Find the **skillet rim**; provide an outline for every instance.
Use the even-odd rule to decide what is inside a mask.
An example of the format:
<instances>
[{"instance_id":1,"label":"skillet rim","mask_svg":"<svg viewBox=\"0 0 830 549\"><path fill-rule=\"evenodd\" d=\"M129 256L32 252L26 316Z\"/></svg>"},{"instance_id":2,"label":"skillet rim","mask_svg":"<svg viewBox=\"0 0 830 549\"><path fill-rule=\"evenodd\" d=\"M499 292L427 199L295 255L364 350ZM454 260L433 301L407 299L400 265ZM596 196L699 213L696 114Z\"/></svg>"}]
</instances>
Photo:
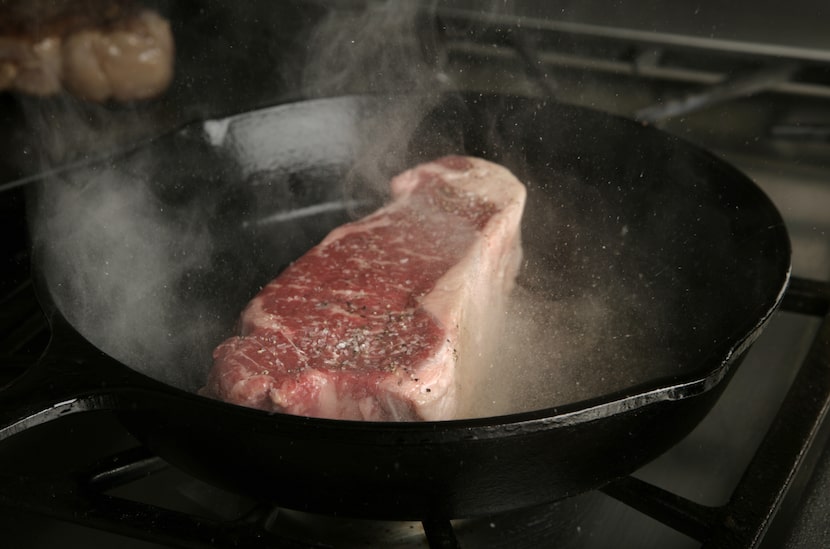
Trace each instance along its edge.
<instances>
[{"instance_id":1,"label":"skillet rim","mask_svg":"<svg viewBox=\"0 0 830 549\"><path fill-rule=\"evenodd\" d=\"M33 246L32 263L38 298L54 330L53 335L69 329L91 348L144 382L139 387L123 387L125 392L161 391L202 405L209 404L249 416L253 425L269 430L269 425L274 423L306 429L310 427L327 432L353 435L357 433L394 435L394 443L398 445L440 443L452 440L467 442L547 430L554 426L568 427L639 409L659 402L683 400L712 390L726 377L735 363L760 334L780 305L791 278L791 243L781 215L766 193L745 174L726 161L688 140L618 115L583 106L557 102L555 106L577 112L583 111L638 131L654 132L715 166L726 169L733 180L744 187L741 193L753 192L775 220L767 229L775 233L766 238L777 239L781 254L776 259L779 280L777 294L761 307L755 324L746 332L737 336L725 356L716 357L714 352L703 356L695 372L678 376L664 376L601 396L556 406L502 415L437 421L399 422L382 422L318 418L266 412L201 396L157 380L105 353L71 325L52 298L46 274L38 267L42 262L43 247ZM217 119L190 122L158 138L182 134L207 124L225 125L280 110L312 105L317 102L347 102L394 101L397 96L381 95L346 95L288 102ZM459 97L466 103L468 97L498 99L511 101L548 102L537 98L501 94L453 93L446 96ZM416 437L411 440L400 439L403 433ZM136 148L145 147L150 143L141 143Z\"/></svg>"}]
</instances>

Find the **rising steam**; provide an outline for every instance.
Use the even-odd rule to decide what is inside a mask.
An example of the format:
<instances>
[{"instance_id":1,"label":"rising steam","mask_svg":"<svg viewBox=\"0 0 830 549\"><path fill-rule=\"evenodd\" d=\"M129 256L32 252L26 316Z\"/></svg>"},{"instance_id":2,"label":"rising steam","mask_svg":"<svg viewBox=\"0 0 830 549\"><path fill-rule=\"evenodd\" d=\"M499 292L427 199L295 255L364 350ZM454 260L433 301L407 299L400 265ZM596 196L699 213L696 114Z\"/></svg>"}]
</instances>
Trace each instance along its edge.
<instances>
[{"instance_id":1,"label":"rising steam","mask_svg":"<svg viewBox=\"0 0 830 549\"><path fill-rule=\"evenodd\" d=\"M44 183L33 230L50 290L75 327L96 345L124 363L166 383L194 391L203 384L211 364L211 350L234 329L231 319L189 286L200 284L208 289L233 287L240 295L231 300L237 314L263 281L226 280L244 269L224 270L222 266L270 252L247 239L231 239L211 225L218 216L230 216L229 226L272 231L281 248L305 246L310 238L293 222L280 226L244 217L266 212L261 205L300 196L307 211L321 213L310 225L315 229L332 228L331 207L339 197L318 197L328 208L314 209L313 196L292 188L314 187L282 166L259 165L254 172L244 170L223 175L181 173L182 184L163 197L154 183L157 176L185 164L176 151L161 158L144 157L141 161L82 170ZM314 120L291 119L295 125L268 127L251 122L253 141L214 132L206 155L233 154L236 162L272 152L265 145L283 147L285 156L303 157L315 143L293 143L309 135L331 140L343 133L349 165L340 194L344 206L381 202L390 176L406 168L403 159L465 151L466 145L456 127L431 135L426 151L410 150L411 138L426 114L452 90L452 82L428 45L436 38L421 22L427 12L421 2L393 0L368 4L362 9L333 10L311 31L305 62L293 79L301 95L312 99L368 92L384 107L360 120L328 128L342 118L328 117L319 109ZM639 297L615 301L614 295L634 295L634 290L618 280L580 294L561 296L556 290L586 274L608 271L616 258L595 257L599 265L587 265L579 254L579 218L567 230L555 215L569 210L559 197L542 204L545 187L560 185L563 196L582 196L583 182L524 181L530 187L529 202L537 233L522 234L529 245L537 238L546 244L526 247L525 288L518 289L507 321L508 333L500 356L481 365L490 372L490 387L507 387L505 392L487 392L481 415L544 407L598 395L594 392L625 387L632 381L614 365L628 359L602 351L603 341L632 334L631 342L613 346L617 353L634 353L647 337L626 312L637 309ZM622 222L605 228L585 227L593 242L608 242L609 249L623 250L627 237ZM521 169L523 149L507 143L495 161L509 160ZM213 193L201 182L212 177L234 192ZM580 272L572 279L555 276L569 260ZM555 233L562 235L562 249L545 247ZM496 147L503 145L483 127L481 138ZM278 203L269 221L289 219ZM224 237L237 255L219 251ZM268 192L248 202L236 196ZM554 254L553 260L536 261L539 254ZM232 148L243 144L250 149L245 155ZM282 132L280 139L267 139L272 132ZM322 153L304 161L313 165Z\"/></svg>"},{"instance_id":2,"label":"rising steam","mask_svg":"<svg viewBox=\"0 0 830 549\"><path fill-rule=\"evenodd\" d=\"M189 271L208 262L212 243L201 211L166 213L164 206L150 190L145 177L109 169L76 171L69 180L49 181L41 199L36 237L41 251L41 265L56 303L68 320L98 347L119 360L155 378L179 387L199 386L199 372L173 365L209 360L210 342L203 337L211 331L212 319L208 312L183 299L180 284Z\"/></svg>"},{"instance_id":3,"label":"rising steam","mask_svg":"<svg viewBox=\"0 0 830 549\"><path fill-rule=\"evenodd\" d=\"M423 3L404 0L388 0L381 2L369 2L361 9L333 9L312 31L307 45L308 53L300 77L300 86L307 97L324 97L363 94L389 99L382 116L365 121L361 131L370 138L354 162L351 172L344 182L347 195L381 197L388 193L388 180L395 173L407 167L394 162L403 155L418 124L444 93L451 92L451 82L443 72L435 46L437 38L434 23L434 7L425 7Z\"/></svg>"},{"instance_id":4,"label":"rising steam","mask_svg":"<svg viewBox=\"0 0 830 549\"><path fill-rule=\"evenodd\" d=\"M388 0L384 2L367 3L363 10L346 9L342 10L334 9L314 28L309 39L308 51L301 77L302 88L307 96L328 96L358 93L399 93L416 94L436 91L436 78L440 78L440 73L436 73L427 45L434 41L434 30L428 25L419 25L426 13L420 2L401 0Z\"/></svg>"}]
</instances>

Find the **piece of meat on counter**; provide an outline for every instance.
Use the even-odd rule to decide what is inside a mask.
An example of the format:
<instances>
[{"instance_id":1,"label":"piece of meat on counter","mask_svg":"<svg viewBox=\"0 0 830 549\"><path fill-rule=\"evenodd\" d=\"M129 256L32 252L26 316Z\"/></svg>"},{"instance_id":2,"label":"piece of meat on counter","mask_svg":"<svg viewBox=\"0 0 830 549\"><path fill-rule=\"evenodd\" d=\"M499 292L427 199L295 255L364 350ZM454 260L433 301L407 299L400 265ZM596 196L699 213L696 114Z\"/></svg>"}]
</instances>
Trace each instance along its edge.
<instances>
[{"instance_id":1,"label":"piece of meat on counter","mask_svg":"<svg viewBox=\"0 0 830 549\"><path fill-rule=\"evenodd\" d=\"M126 0L87 0L80 2L57 0L50 2L12 2L0 5L0 88L43 96L54 95L66 89L75 96L92 101L131 101L156 97L168 87L173 77L174 44L169 22L154 11L145 9Z\"/></svg>"},{"instance_id":2,"label":"piece of meat on counter","mask_svg":"<svg viewBox=\"0 0 830 549\"><path fill-rule=\"evenodd\" d=\"M392 202L370 215L334 229L322 242L284 270L251 301L241 315L240 334L221 343L214 351L214 364L202 394L237 404L274 412L338 419L393 421L452 419L464 414L480 376L476 367L486 346L496 340L501 319L521 261L520 225L526 189L506 168L478 158L450 156L411 169L391 179Z\"/></svg>"}]
</instances>

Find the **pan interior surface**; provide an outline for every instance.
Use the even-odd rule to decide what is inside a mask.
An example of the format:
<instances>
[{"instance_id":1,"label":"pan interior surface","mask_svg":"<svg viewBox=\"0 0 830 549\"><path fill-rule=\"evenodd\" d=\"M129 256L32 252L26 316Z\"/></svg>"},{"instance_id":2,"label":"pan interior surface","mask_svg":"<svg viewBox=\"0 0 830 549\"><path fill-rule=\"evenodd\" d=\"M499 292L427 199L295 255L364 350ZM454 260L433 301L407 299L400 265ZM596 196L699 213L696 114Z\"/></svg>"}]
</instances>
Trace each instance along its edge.
<instances>
[{"instance_id":1,"label":"pan interior surface","mask_svg":"<svg viewBox=\"0 0 830 549\"><path fill-rule=\"evenodd\" d=\"M508 318L508 332L498 357L481 363L489 382L479 404L480 416L497 416L669 391L690 383L717 380L737 351L752 339L778 304L789 274L789 242L780 216L762 192L743 175L712 156L676 138L609 115L567 105L496 96L451 96L427 103L391 98L342 97L290 104L188 127L112 161L77 170L42 184L33 227L42 272L55 308L92 344L138 372L191 393L199 389L206 379L214 346L233 333L238 313L260 288L336 226L372 211L385 201L388 178L414 164L448 154L472 154L506 165L529 188L522 230L524 262Z\"/></svg>"}]
</instances>

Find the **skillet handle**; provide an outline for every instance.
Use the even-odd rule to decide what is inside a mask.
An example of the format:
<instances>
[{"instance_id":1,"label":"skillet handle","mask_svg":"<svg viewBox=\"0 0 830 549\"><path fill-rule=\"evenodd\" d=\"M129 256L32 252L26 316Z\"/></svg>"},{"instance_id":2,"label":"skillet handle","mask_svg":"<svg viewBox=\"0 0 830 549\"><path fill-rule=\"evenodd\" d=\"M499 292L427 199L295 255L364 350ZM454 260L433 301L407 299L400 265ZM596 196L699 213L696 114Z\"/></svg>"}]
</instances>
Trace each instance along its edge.
<instances>
[{"instance_id":1,"label":"skillet handle","mask_svg":"<svg viewBox=\"0 0 830 549\"><path fill-rule=\"evenodd\" d=\"M118 395L125 390L125 386L117 377L102 375L106 370L105 357L101 359L89 359L53 358L48 351L40 361L0 391L0 442L16 434L50 421L72 414L97 410L116 410L123 407Z\"/></svg>"}]
</instances>

